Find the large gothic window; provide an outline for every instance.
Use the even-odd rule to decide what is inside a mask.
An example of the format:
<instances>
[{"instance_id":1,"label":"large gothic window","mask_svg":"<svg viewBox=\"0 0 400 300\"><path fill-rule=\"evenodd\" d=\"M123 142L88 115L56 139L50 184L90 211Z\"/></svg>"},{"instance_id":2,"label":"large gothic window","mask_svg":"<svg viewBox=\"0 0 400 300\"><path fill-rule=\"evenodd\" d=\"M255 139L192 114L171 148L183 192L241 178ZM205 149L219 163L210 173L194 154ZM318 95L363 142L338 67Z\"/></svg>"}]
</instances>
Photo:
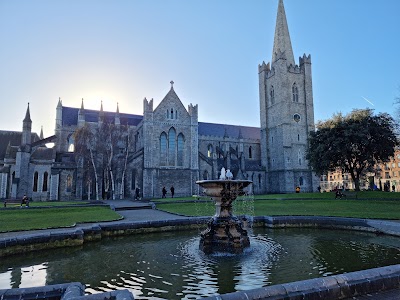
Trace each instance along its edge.
<instances>
[{"instance_id":1,"label":"large gothic window","mask_svg":"<svg viewBox=\"0 0 400 300\"><path fill-rule=\"evenodd\" d=\"M38 172L35 172L34 175L33 190L33 192L37 192L38 190Z\"/></svg>"},{"instance_id":2,"label":"large gothic window","mask_svg":"<svg viewBox=\"0 0 400 300\"><path fill-rule=\"evenodd\" d=\"M181 132L178 136L177 143L177 165L179 166L183 166L183 162L184 150L183 152L184 146L184 138L182 133Z\"/></svg>"},{"instance_id":3,"label":"large gothic window","mask_svg":"<svg viewBox=\"0 0 400 300\"><path fill-rule=\"evenodd\" d=\"M48 174L46 171L43 175L43 180L42 191L44 191L44 192L48 190Z\"/></svg>"},{"instance_id":4,"label":"large gothic window","mask_svg":"<svg viewBox=\"0 0 400 300\"><path fill-rule=\"evenodd\" d=\"M177 137L176 131L172 126L168 131L167 135L164 131L160 136L160 166L184 166L184 149L185 139L183 134L179 133Z\"/></svg>"},{"instance_id":5,"label":"large gothic window","mask_svg":"<svg viewBox=\"0 0 400 300\"><path fill-rule=\"evenodd\" d=\"M292 90L293 102L299 102L298 97L298 89L296 83L294 83L292 87Z\"/></svg>"},{"instance_id":6,"label":"large gothic window","mask_svg":"<svg viewBox=\"0 0 400 300\"><path fill-rule=\"evenodd\" d=\"M174 128L171 128L168 133L168 165L173 166L175 165L176 138L176 132Z\"/></svg>"},{"instance_id":7,"label":"large gothic window","mask_svg":"<svg viewBox=\"0 0 400 300\"><path fill-rule=\"evenodd\" d=\"M163 132L160 137L160 165L164 165L163 166L167 164L167 136L165 132Z\"/></svg>"}]
</instances>

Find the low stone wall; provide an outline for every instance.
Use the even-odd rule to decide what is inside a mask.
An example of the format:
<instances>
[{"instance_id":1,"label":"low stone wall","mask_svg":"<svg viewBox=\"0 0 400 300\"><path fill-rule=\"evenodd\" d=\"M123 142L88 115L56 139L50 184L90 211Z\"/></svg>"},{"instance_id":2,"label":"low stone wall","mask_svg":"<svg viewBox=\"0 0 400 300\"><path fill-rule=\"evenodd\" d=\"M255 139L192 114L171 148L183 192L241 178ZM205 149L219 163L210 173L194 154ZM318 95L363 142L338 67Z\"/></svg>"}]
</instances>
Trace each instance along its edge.
<instances>
[{"instance_id":1,"label":"low stone wall","mask_svg":"<svg viewBox=\"0 0 400 300\"><path fill-rule=\"evenodd\" d=\"M30 288L10 289L0 290L0 299L5 300L30 299L40 299L55 300L57 299L64 300L133 300L134 298L132 294L127 290L122 290L89 295L85 295L84 291L85 289L84 285L78 282L73 282L75 283L61 284Z\"/></svg>"},{"instance_id":2,"label":"low stone wall","mask_svg":"<svg viewBox=\"0 0 400 300\"><path fill-rule=\"evenodd\" d=\"M208 300L235 300L244 299L249 300L262 299L285 300L300 300L304 299L317 300L333 300L350 298L356 296L364 295L381 291L394 289L400 287L400 265L390 266L354 272L326 277L270 286L263 288L231 293L204 298Z\"/></svg>"},{"instance_id":3,"label":"low stone wall","mask_svg":"<svg viewBox=\"0 0 400 300\"><path fill-rule=\"evenodd\" d=\"M119 236L155 232L160 232L198 228L199 226L203 226L210 219L208 218L193 218L170 220L139 222L113 222L73 229L69 228L55 232L46 232L34 234L28 232L14 237L4 238L0 238L0 257L19 254L31 251L64 247L69 247L81 245L85 242L95 241L110 236Z\"/></svg>"}]
</instances>

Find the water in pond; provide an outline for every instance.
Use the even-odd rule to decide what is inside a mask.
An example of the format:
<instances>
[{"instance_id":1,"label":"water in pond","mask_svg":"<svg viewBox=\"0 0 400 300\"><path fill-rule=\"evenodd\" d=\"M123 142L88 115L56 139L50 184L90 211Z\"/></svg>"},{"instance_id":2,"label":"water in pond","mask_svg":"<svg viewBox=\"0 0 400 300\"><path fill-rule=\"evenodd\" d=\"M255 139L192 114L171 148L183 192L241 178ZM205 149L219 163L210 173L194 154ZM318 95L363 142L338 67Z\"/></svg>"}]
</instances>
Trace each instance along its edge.
<instances>
[{"instance_id":1,"label":"water in pond","mask_svg":"<svg viewBox=\"0 0 400 300\"><path fill-rule=\"evenodd\" d=\"M41 251L0 259L0 289L37 286L78 281L86 285L86 293L93 293L126 288L135 295L135 299L190 299L287 282L325 276L400 263L400 238L348 231L304 229L273 229L255 228L251 235L251 246L242 255L218 255L206 256L198 250L198 231L173 232L112 238L78 247Z\"/></svg>"}]
</instances>

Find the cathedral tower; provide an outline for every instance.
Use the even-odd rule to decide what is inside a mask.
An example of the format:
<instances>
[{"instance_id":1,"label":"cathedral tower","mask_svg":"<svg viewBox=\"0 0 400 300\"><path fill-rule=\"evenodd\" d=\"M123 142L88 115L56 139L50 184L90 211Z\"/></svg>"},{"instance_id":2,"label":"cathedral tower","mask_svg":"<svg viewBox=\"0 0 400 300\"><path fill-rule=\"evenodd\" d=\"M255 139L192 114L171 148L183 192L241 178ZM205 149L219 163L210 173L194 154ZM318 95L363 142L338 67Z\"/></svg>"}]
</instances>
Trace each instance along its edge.
<instances>
[{"instance_id":1,"label":"cathedral tower","mask_svg":"<svg viewBox=\"0 0 400 300\"><path fill-rule=\"evenodd\" d=\"M308 145L308 134L314 130L314 116L311 67L311 56L303 55L299 60L299 66L295 62L285 12L283 0L279 0L272 57L272 61L266 65L264 61L259 67L260 116L261 134L261 154L262 166L267 170L267 190L271 192L288 193L294 191L298 185L302 191L313 191L317 189L318 181L311 171L305 156Z\"/></svg>"}]
</instances>

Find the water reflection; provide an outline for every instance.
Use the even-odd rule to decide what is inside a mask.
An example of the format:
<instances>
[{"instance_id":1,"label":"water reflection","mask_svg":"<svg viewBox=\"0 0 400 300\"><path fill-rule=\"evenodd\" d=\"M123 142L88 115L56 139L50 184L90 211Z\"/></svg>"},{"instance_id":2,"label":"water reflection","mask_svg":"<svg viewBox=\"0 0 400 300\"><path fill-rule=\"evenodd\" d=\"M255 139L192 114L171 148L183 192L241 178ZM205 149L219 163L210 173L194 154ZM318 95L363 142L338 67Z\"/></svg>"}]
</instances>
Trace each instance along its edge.
<instances>
[{"instance_id":1,"label":"water reflection","mask_svg":"<svg viewBox=\"0 0 400 300\"><path fill-rule=\"evenodd\" d=\"M0 289L45 285L78 281L85 284L87 294L127 288L135 295L135 299L191 299L240 290L245 290L274 284L323 276L400 263L400 239L392 237L345 231L282 229L275 230L256 228L252 234L250 248L240 255L205 255L198 250L199 239L197 232L177 232L132 236L121 238L112 238L78 247L27 253L22 256L9 257L0 261Z\"/></svg>"}]
</instances>

